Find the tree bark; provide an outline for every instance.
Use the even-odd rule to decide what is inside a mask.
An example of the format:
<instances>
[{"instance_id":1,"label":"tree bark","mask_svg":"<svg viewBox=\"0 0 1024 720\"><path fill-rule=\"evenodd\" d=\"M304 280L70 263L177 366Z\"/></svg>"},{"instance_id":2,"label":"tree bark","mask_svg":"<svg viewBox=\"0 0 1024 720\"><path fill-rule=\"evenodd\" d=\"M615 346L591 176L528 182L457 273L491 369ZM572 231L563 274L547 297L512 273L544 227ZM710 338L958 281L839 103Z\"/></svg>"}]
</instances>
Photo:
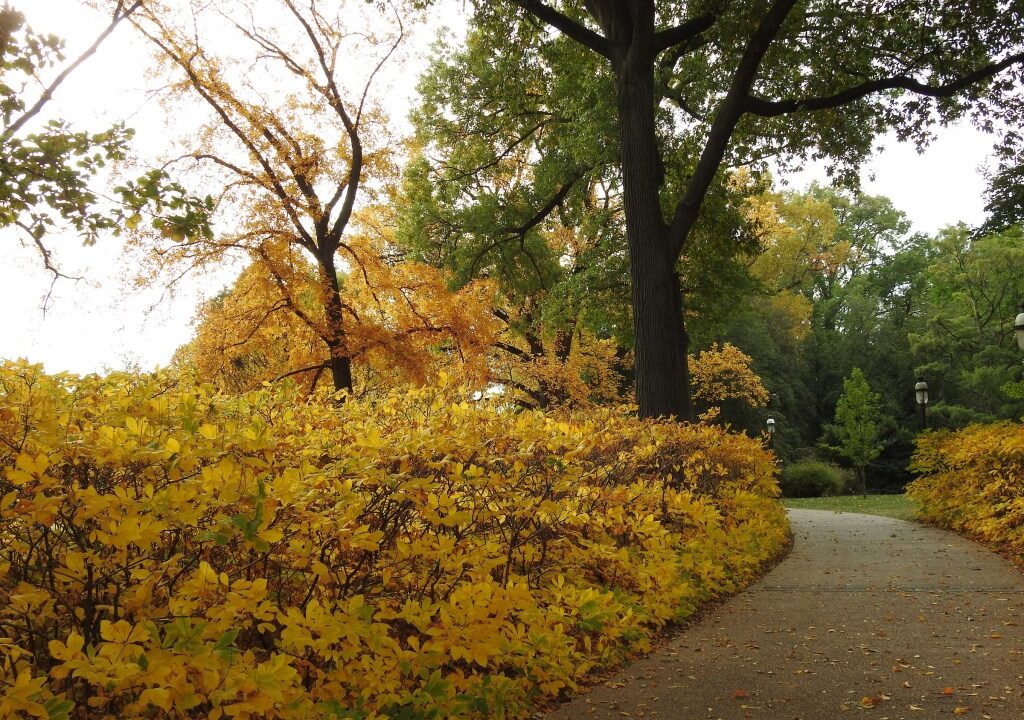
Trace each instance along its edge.
<instances>
[{"instance_id":1,"label":"tree bark","mask_svg":"<svg viewBox=\"0 0 1024 720\"><path fill-rule=\"evenodd\" d=\"M328 256L318 257L322 281L326 285L327 294L325 306L327 325L327 336L324 341L328 348L330 356L329 362L334 390L352 392L353 387L351 367L351 362L345 340L343 306L333 253Z\"/></svg>"},{"instance_id":2,"label":"tree bark","mask_svg":"<svg viewBox=\"0 0 1024 720\"><path fill-rule=\"evenodd\" d=\"M683 319L683 303L675 267L676 258L670 247L668 229L662 214L660 191L664 173L655 127L654 68L654 7L649 15L638 13L633 17L632 38L627 50L613 60L615 72L627 241L629 249L635 346L636 395L641 417L674 417L683 421L691 418L690 386L687 359L688 340Z\"/></svg>"}]
</instances>

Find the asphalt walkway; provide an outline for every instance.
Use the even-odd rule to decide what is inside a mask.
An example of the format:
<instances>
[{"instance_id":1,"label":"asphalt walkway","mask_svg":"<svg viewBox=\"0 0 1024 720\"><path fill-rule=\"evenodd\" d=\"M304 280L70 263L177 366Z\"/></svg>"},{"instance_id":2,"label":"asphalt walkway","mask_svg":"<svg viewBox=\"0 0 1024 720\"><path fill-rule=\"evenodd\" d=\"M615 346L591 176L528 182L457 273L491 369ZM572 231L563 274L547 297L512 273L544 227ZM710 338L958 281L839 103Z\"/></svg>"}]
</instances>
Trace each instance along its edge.
<instances>
[{"instance_id":1,"label":"asphalt walkway","mask_svg":"<svg viewBox=\"0 0 1024 720\"><path fill-rule=\"evenodd\" d=\"M795 542L792 554L754 586L730 600L656 651L558 708L549 718L594 718L826 720L849 717L907 720L950 717L1020 720L1024 717L1024 575L1003 558L951 533L891 518L808 510L790 510Z\"/></svg>"}]
</instances>

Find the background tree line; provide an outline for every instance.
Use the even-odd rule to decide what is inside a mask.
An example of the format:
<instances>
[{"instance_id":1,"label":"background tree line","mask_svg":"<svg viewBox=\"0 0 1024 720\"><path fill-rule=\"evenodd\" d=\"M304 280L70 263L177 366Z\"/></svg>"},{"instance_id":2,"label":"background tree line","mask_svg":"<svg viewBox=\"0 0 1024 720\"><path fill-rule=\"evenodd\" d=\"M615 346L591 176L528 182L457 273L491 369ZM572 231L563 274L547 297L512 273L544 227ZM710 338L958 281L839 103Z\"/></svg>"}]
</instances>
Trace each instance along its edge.
<instances>
[{"instance_id":1,"label":"background tree line","mask_svg":"<svg viewBox=\"0 0 1024 720\"><path fill-rule=\"evenodd\" d=\"M60 41L28 31L16 10L4 14L5 224L20 228L51 266L46 234L61 220L92 240L100 230L125 232L145 282L169 282L228 259L247 264L236 283L198 310L196 339L176 356L233 391L284 378L358 394L404 382L429 383L444 373L507 395L514 406L543 407L637 400L640 414L706 419L759 433L769 412L779 420L775 449L786 460L828 445L843 381L858 367L880 400L885 448L871 471L880 483L900 482L915 424L912 381L923 374L932 386L932 423L949 426L1021 413L1021 367L1011 347L1012 317L1021 296L1020 171L1016 157L1023 22L1018 2L877 4L871 13L828 2L554 3L526 0L474 5L464 42L436 46L422 77L411 139L394 136L380 76L428 4L250 3L219 0L205 3L97 2L112 18L107 32L127 22L152 42L167 111L199 102L206 119L185 131L158 170L118 188L119 202L105 212L89 184L99 164L123 158L132 135L122 127L89 136L52 122L42 134L25 128L80 60L63 67ZM986 226L949 228L932 237L913 233L905 217L885 199L819 186L800 193L776 191L768 167L786 170L810 156L824 158L847 188L878 134L890 130L924 144L930 125L967 116L1000 133L1000 170L992 179ZM42 85L38 99L27 98L23 77ZM39 150L61 176L39 169Z\"/></svg>"}]
</instances>

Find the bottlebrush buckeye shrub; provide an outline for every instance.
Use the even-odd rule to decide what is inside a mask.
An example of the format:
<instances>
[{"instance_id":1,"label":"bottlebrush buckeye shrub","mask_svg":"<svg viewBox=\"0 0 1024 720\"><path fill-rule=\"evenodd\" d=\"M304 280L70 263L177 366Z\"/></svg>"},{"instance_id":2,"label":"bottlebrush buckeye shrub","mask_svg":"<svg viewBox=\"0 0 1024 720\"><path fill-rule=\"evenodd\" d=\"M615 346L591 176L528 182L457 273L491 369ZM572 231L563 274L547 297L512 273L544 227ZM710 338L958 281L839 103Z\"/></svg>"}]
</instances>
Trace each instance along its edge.
<instances>
[{"instance_id":1,"label":"bottlebrush buckeye shrub","mask_svg":"<svg viewBox=\"0 0 1024 720\"><path fill-rule=\"evenodd\" d=\"M98 718L425 718L522 716L534 700L573 688L589 671L646 648L659 626L687 615L702 601L741 586L783 545L788 525L776 500L775 464L757 441L710 427L638 421L622 410L590 410L584 418L512 411L488 402L473 403L449 390L405 390L375 401L334 403L327 395L303 402L296 390L280 385L239 396L219 396L211 386L168 375L52 376L26 364L5 364L0 376L0 717Z\"/></svg>"},{"instance_id":2,"label":"bottlebrush buckeye shrub","mask_svg":"<svg viewBox=\"0 0 1024 720\"><path fill-rule=\"evenodd\" d=\"M908 494L920 503L922 517L939 525L970 535L1017 556L1018 560L1024 559L1024 426L1012 422L986 425L975 425L956 432L930 433L919 438L912 468L921 475L908 487Z\"/></svg>"}]
</instances>

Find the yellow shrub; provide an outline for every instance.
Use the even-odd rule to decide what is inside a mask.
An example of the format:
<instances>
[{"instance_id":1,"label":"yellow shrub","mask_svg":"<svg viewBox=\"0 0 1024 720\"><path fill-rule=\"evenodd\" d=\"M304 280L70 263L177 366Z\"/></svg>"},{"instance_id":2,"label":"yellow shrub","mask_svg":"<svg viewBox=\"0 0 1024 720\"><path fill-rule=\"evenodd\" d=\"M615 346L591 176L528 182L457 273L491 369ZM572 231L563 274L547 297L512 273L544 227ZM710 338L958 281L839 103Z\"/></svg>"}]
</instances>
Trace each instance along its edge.
<instances>
[{"instance_id":1,"label":"yellow shrub","mask_svg":"<svg viewBox=\"0 0 1024 720\"><path fill-rule=\"evenodd\" d=\"M922 504L922 518L940 525L975 537L1001 550L1008 551L1020 558L1024 557L1024 426L1012 422L987 425L976 425L957 432L930 433L920 438L912 467L921 476L908 487L908 494Z\"/></svg>"},{"instance_id":2,"label":"yellow shrub","mask_svg":"<svg viewBox=\"0 0 1024 720\"><path fill-rule=\"evenodd\" d=\"M219 395L210 386L167 375L93 377L47 376L36 366L0 365L0 717L422 718L523 716L536 698L573 688L588 671L644 649L659 626L689 614L699 602L742 585L783 545L788 526L776 500L775 464L757 441L715 428L639 421L620 410L592 410L584 417L515 413L486 402L472 404L451 391L407 390L374 402L335 404L323 396L303 403L293 389L274 387L232 398Z\"/></svg>"}]
</instances>

